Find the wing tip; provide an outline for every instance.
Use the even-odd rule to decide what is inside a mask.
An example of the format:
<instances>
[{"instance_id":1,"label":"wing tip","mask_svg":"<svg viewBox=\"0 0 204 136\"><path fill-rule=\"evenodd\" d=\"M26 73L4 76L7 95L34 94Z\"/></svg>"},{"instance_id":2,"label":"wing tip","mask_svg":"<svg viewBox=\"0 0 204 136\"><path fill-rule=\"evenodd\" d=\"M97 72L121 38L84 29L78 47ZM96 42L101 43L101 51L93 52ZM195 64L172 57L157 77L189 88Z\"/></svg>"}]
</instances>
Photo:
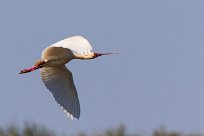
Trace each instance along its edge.
<instances>
[{"instance_id":1,"label":"wing tip","mask_svg":"<svg viewBox=\"0 0 204 136\"><path fill-rule=\"evenodd\" d=\"M59 104L59 105L62 110L67 116L69 118L72 120L77 120L78 119L79 120L80 115L75 115L75 116L71 113L70 113Z\"/></svg>"}]
</instances>

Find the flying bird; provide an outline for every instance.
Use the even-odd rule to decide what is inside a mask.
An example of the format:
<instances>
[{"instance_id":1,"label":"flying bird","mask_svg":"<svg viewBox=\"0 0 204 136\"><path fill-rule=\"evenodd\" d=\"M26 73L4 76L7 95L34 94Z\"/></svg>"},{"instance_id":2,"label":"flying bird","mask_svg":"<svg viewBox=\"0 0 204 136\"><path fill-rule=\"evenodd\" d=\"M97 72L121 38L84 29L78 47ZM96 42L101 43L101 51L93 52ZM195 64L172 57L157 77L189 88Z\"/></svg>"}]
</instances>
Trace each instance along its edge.
<instances>
[{"instance_id":1,"label":"flying bird","mask_svg":"<svg viewBox=\"0 0 204 136\"><path fill-rule=\"evenodd\" d=\"M19 74L21 74L31 72L35 70L40 69L40 72L41 78L46 87L53 95L56 101L60 106L63 111L72 119L79 119L80 115L80 105L76 88L74 84L72 73L66 68L65 64L72 60L73 59L80 59L84 60L93 59L103 55L118 54L116 53L100 53L92 52L92 47L88 40L81 36L73 36L60 41L54 44L49 46L42 51L42 55L41 59L37 60L33 67L22 70Z\"/></svg>"}]
</instances>

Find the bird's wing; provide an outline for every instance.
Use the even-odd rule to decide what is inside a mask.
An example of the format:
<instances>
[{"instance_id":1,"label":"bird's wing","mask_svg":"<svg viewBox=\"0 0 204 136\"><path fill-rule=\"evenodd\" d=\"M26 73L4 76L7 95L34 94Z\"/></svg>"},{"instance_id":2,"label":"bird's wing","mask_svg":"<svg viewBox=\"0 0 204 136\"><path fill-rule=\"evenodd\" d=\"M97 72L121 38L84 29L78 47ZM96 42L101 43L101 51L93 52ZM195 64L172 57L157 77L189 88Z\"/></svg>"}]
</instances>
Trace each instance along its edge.
<instances>
[{"instance_id":1,"label":"bird's wing","mask_svg":"<svg viewBox=\"0 0 204 136\"><path fill-rule=\"evenodd\" d=\"M91 52L92 48L92 47L89 42L88 40L81 36L72 36L74 37L70 37L66 39L60 41L48 47L61 47L69 49L75 52L76 53L80 54L84 55L82 54L87 54Z\"/></svg>"},{"instance_id":2,"label":"bird's wing","mask_svg":"<svg viewBox=\"0 0 204 136\"><path fill-rule=\"evenodd\" d=\"M61 65L63 66L53 67L45 67L40 70L42 81L43 81L45 85L53 95L55 99L62 109L67 115L69 117L72 119L76 118L79 119L80 115L80 106L77 91L73 81L72 73L64 66L66 65Z\"/></svg>"},{"instance_id":3,"label":"bird's wing","mask_svg":"<svg viewBox=\"0 0 204 136\"><path fill-rule=\"evenodd\" d=\"M51 46L47 47L47 48L43 50L42 55L41 59L42 57L42 59L51 60L71 60L73 57L73 52L69 49L61 47L49 47Z\"/></svg>"}]
</instances>

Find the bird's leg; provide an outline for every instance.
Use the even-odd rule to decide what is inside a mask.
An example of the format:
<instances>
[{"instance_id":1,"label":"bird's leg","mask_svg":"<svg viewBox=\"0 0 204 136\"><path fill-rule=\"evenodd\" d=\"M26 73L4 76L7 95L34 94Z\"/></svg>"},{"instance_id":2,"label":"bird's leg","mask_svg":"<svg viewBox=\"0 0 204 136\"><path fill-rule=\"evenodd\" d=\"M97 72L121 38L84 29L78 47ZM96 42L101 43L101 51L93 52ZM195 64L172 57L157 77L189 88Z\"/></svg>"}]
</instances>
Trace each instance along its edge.
<instances>
[{"instance_id":1,"label":"bird's leg","mask_svg":"<svg viewBox=\"0 0 204 136\"><path fill-rule=\"evenodd\" d=\"M22 70L21 70L19 74L21 74L31 72L39 68L35 66L33 66L33 67Z\"/></svg>"},{"instance_id":2,"label":"bird's leg","mask_svg":"<svg viewBox=\"0 0 204 136\"><path fill-rule=\"evenodd\" d=\"M46 60L38 60L33 67L22 70L21 70L19 74L21 74L31 72L38 69L43 67L43 65L48 61Z\"/></svg>"}]
</instances>

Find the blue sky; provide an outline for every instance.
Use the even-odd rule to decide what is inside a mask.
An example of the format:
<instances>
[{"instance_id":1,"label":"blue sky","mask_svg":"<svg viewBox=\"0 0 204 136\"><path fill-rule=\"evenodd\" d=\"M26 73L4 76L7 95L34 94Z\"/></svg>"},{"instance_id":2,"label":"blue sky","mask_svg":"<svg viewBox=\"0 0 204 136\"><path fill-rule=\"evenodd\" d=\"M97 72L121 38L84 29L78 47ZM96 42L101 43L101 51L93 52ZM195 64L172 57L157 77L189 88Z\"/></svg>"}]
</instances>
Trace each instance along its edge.
<instances>
[{"instance_id":1,"label":"blue sky","mask_svg":"<svg viewBox=\"0 0 204 136\"><path fill-rule=\"evenodd\" d=\"M38 0L33 1L21 0L17 1L5 0L0 0L0 35L1 39L0 52L0 84L1 88L0 103L0 125L4 125L13 122L20 124L25 121L32 121L46 126L59 132L74 133L81 131L90 132L97 131L101 131L109 127L114 127L120 124L125 124L130 132L149 132L163 125L170 130L189 132L200 132L204 133L204 109L203 105L204 101L204 45L204 20L203 16L204 10L204 2L200 0L180 0L176 1L168 0L139 0L135 1L131 0L93 1L95 0L79 1L60 1ZM47 46L72 35L82 35L88 39L96 52L120 52L120 55L106 56L94 60L86 61L73 61L66 65L72 71L79 96L81 105L81 116L79 121L72 121L65 116L56 103L52 95L45 87L40 78L39 71L19 76L18 72L24 68L32 66L35 61L41 57L41 51Z\"/></svg>"}]
</instances>

